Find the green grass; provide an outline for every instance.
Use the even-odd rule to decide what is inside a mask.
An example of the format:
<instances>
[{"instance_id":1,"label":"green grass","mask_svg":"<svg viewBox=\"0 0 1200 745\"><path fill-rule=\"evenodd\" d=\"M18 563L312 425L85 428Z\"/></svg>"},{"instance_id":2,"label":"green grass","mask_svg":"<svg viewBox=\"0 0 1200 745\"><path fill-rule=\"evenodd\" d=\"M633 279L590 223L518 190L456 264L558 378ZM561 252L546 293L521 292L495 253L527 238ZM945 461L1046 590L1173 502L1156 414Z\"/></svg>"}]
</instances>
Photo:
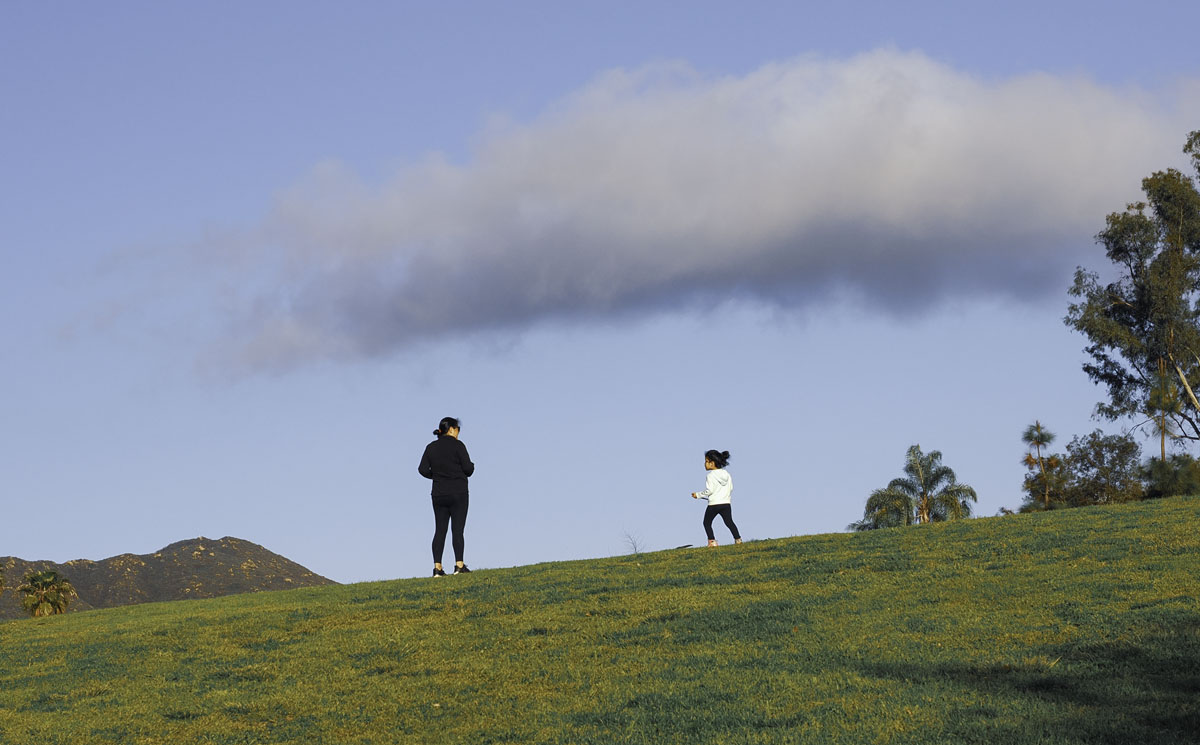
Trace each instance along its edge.
<instances>
[{"instance_id":1,"label":"green grass","mask_svg":"<svg viewBox=\"0 0 1200 745\"><path fill-rule=\"evenodd\" d=\"M1178 498L1123 506L1073 510L854 534L835 534L477 572L470 576L386 582L138 606L0 624L0 743L33 743L654 743L1195 743L1200 725L1200 498Z\"/></svg>"}]
</instances>

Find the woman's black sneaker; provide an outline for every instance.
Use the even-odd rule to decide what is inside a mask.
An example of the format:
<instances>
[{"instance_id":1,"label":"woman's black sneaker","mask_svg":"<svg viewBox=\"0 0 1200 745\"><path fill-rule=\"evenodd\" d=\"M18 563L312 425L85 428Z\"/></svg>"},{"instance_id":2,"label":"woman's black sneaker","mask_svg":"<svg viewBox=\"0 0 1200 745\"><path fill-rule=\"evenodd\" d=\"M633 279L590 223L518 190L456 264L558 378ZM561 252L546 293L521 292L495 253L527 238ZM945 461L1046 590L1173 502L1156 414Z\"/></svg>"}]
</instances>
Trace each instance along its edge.
<instances>
[{"instance_id":1,"label":"woman's black sneaker","mask_svg":"<svg viewBox=\"0 0 1200 745\"><path fill-rule=\"evenodd\" d=\"M456 565L453 574L455 575L469 573L472 571L465 565Z\"/></svg>"},{"instance_id":2,"label":"woman's black sneaker","mask_svg":"<svg viewBox=\"0 0 1200 745\"><path fill-rule=\"evenodd\" d=\"M447 574L440 568L434 568L432 576L436 578L437 577L443 577Z\"/></svg>"}]
</instances>

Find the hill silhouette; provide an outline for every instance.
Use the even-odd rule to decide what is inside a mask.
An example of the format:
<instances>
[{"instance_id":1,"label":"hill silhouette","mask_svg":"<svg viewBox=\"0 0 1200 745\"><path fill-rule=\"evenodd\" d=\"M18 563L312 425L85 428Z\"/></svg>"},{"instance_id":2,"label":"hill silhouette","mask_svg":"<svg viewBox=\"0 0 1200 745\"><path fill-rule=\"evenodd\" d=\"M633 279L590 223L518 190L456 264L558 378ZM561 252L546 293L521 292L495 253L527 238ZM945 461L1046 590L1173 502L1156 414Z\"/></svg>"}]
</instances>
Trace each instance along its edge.
<instances>
[{"instance_id":1,"label":"hill silhouette","mask_svg":"<svg viewBox=\"0 0 1200 745\"><path fill-rule=\"evenodd\" d=\"M141 555L123 554L98 561L79 559L60 564L48 561L29 561L13 557L0 557L0 567L6 588L0 596L0 620L26 617L15 589L29 571L55 569L71 582L80 596L70 605L70 611L106 608L150 602L216 597L243 593L338 584L252 542L228 536L217 540L201 537L175 542L152 554Z\"/></svg>"}]
</instances>

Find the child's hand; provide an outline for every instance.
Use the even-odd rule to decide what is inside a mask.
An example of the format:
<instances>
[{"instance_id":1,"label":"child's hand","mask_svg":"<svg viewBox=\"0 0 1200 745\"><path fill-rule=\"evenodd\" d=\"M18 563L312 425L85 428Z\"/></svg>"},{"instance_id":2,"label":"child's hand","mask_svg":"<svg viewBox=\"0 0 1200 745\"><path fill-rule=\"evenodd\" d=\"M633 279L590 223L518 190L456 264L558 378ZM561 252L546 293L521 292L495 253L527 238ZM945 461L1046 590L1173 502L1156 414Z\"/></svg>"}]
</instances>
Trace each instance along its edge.
<instances>
[{"instance_id":1,"label":"child's hand","mask_svg":"<svg viewBox=\"0 0 1200 745\"><path fill-rule=\"evenodd\" d=\"M694 499L698 498L696 493L692 493L691 495L693 499Z\"/></svg>"}]
</instances>

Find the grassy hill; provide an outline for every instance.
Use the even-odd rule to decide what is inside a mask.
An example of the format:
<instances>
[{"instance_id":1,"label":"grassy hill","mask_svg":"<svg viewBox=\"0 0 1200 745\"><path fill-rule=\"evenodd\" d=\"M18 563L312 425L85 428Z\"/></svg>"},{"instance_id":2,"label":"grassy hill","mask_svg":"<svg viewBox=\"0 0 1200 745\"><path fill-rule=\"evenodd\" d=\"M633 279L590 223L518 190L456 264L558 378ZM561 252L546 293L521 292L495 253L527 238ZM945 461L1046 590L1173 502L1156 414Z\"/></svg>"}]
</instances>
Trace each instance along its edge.
<instances>
[{"instance_id":1,"label":"grassy hill","mask_svg":"<svg viewBox=\"0 0 1200 745\"><path fill-rule=\"evenodd\" d=\"M1200 724L1200 498L1178 498L1123 506L1073 510L854 534L835 534L478 572L468 576L349 585L145 605L0 624L0 743L655 743L1195 743Z\"/></svg>"}]
</instances>

